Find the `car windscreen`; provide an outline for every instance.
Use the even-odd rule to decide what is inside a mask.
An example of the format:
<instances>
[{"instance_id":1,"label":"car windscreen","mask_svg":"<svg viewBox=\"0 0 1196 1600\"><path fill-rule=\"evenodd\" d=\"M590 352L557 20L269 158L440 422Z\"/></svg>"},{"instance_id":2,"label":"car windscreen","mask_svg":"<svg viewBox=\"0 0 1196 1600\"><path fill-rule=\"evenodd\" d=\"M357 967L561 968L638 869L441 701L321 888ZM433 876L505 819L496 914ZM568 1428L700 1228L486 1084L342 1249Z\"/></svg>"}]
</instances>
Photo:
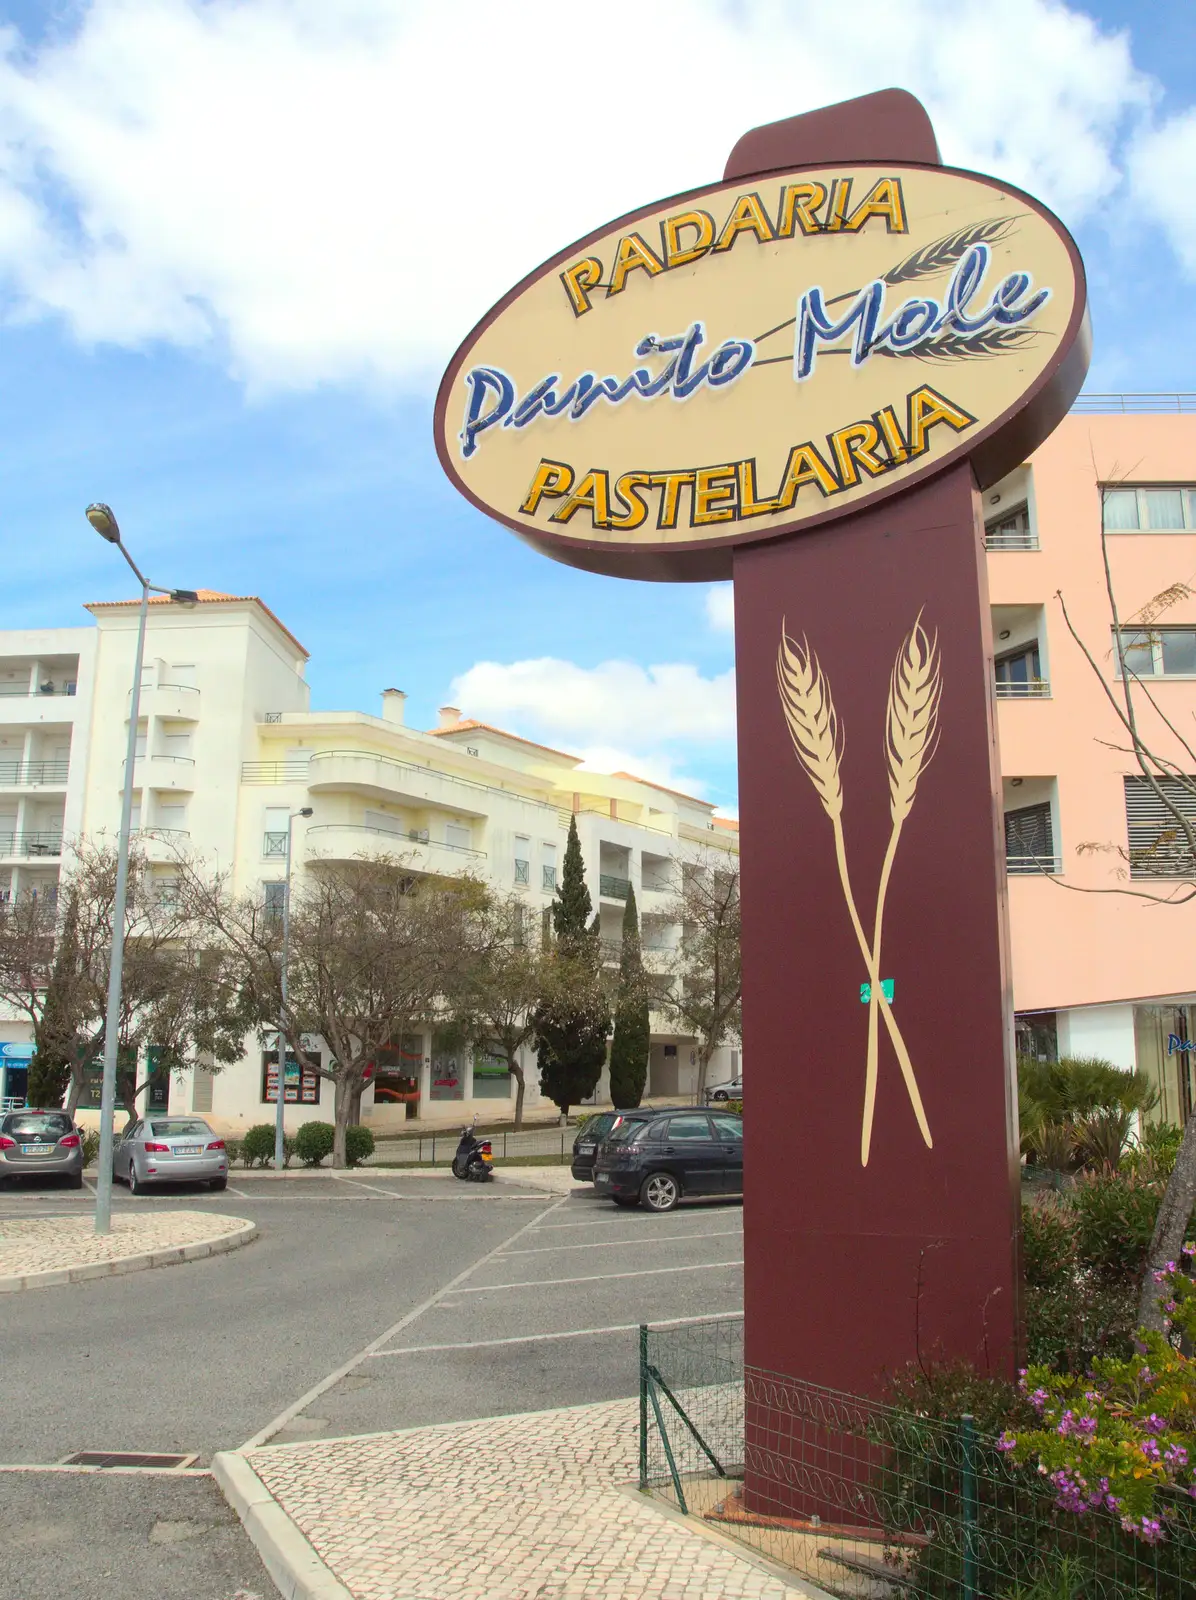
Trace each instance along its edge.
<instances>
[{"instance_id":1,"label":"car windscreen","mask_svg":"<svg viewBox=\"0 0 1196 1600\"><path fill-rule=\"evenodd\" d=\"M72 1124L70 1116L64 1113L46 1113L42 1114L16 1113L8 1116L0 1126L6 1134L15 1137L35 1137L50 1134L57 1139L71 1130Z\"/></svg>"},{"instance_id":2,"label":"car windscreen","mask_svg":"<svg viewBox=\"0 0 1196 1600\"><path fill-rule=\"evenodd\" d=\"M211 1132L204 1122L192 1119L172 1118L170 1119L154 1119L148 1126L149 1135L156 1137L180 1137L187 1136L208 1137Z\"/></svg>"},{"instance_id":3,"label":"car windscreen","mask_svg":"<svg viewBox=\"0 0 1196 1600\"><path fill-rule=\"evenodd\" d=\"M607 1136L609 1130L615 1119L612 1113L594 1115L579 1129L578 1138L600 1140Z\"/></svg>"}]
</instances>

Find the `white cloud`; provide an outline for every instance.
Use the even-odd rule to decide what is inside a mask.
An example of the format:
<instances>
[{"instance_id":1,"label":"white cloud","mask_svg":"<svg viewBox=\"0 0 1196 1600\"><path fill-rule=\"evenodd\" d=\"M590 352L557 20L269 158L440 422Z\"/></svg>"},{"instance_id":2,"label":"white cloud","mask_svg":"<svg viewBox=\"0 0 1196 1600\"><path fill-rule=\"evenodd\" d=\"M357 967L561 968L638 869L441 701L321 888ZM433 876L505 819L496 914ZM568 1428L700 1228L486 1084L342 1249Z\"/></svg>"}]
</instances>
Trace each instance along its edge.
<instances>
[{"instance_id":1,"label":"white cloud","mask_svg":"<svg viewBox=\"0 0 1196 1600\"><path fill-rule=\"evenodd\" d=\"M626 661L609 661L591 669L563 660L547 657L510 663L480 662L452 681L451 699L469 717L564 741L577 754L576 746L618 746L653 752L675 740L711 744L733 740L735 732L734 671L705 679L692 664L675 663L645 667Z\"/></svg>"},{"instance_id":2,"label":"white cloud","mask_svg":"<svg viewBox=\"0 0 1196 1600\"><path fill-rule=\"evenodd\" d=\"M1188 199L1187 182L1196 165L1196 110L1188 110L1142 132L1130 152L1129 165L1136 201L1164 232L1190 275L1196 278L1196 212Z\"/></svg>"},{"instance_id":3,"label":"white cloud","mask_svg":"<svg viewBox=\"0 0 1196 1600\"><path fill-rule=\"evenodd\" d=\"M29 52L14 28L0 31L0 274L13 316L59 315L80 340L215 348L233 371L257 387L363 382L427 386L451 348L499 293L563 243L637 204L716 177L734 140L748 126L897 82L919 93L934 116L946 160L995 171L1040 193L1073 220L1091 210L1118 180L1115 152L1120 124L1149 100L1150 82L1134 70L1127 42L1056 0L959 0L945 12L938 0L856 0L847 36L842 12L817 0L648 0L602 19L554 0L335 0L93 0L80 6L78 25ZM993 55L1001 41L1015 44L1017 61L993 76Z\"/></svg>"},{"instance_id":4,"label":"white cloud","mask_svg":"<svg viewBox=\"0 0 1196 1600\"><path fill-rule=\"evenodd\" d=\"M705 604L707 623L716 632L734 633L734 596L732 584L721 584L712 587L706 591Z\"/></svg>"}]
</instances>

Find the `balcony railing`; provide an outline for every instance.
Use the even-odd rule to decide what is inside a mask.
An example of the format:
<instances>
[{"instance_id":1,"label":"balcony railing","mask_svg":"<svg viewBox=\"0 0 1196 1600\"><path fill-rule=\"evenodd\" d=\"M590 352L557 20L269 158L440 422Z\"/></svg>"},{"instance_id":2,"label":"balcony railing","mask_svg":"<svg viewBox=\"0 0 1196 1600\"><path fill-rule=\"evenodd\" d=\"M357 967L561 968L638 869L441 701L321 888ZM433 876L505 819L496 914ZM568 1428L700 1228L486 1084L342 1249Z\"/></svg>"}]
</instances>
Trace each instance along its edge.
<instances>
[{"instance_id":1,"label":"balcony railing","mask_svg":"<svg viewBox=\"0 0 1196 1600\"><path fill-rule=\"evenodd\" d=\"M477 793L497 794L526 806L558 815L558 808L531 797L517 788L484 783L432 765L405 761L361 750L334 749L313 751L310 756L293 757L275 761L244 761L241 766L241 780L243 784L272 785L306 784L311 774L311 762L339 758L351 758L411 776L463 787ZM568 827L568 813L560 813L562 827Z\"/></svg>"},{"instance_id":2,"label":"balcony railing","mask_svg":"<svg viewBox=\"0 0 1196 1600\"><path fill-rule=\"evenodd\" d=\"M516 858L514 862L514 882L519 885L530 885L530 865L528 861Z\"/></svg>"},{"instance_id":3,"label":"balcony railing","mask_svg":"<svg viewBox=\"0 0 1196 1600\"><path fill-rule=\"evenodd\" d=\"M36 761L0 761L0 785L21 787L44 785L65 785L68 777L69 759L55 759Z\"/></svg>"},{"instance_id":4,"label":"balcony railing","mask_svg":"<svg viewBox=\"0 0 1196 1600\"><path fill-rule=\"evenodd\" d=\"M371 835L376 839L392 840L399 844L411 842L436 850L449 851L459 856L485 859L487 852L470 847L429 838L427 830L398 831L360 824L340 823L329 823L310 826L305 831L309 841L322 832L335 831L346 833ZM318 848L318 839L314 842Z\"/></svg>"},{"instance_id":5,"label":"balcony railing","mask_svg":"<svg viewBox=\"0 0 1196 1600\"><path fill-rule=\"evenodd\" d=\"M0 832L0 858L23 857L57 857L61 855L63 837L61 831L34 831L25 833L9 832Z\"/></svg>"},{"instance_id":6,"label":"balcony railing","mask_svg":"<svg viewBox=\"0 0 1196 1600\"><path fill-rule=\"evenodd\" d=\"M1061 861L1056 855L1006 855L1006 869L1008 875L1057 875L1061 873Z\"/></svg>"},{"instance_id":7,"label":"balcony railing","mask_svg":"<svg viewBox=\"0 0 1196 1600\"><path fill-rule=\"evenodd\" d=\"M263 837L263 856L267 858L285 858L286 852L288 835L286 831L266 831Z\"/></svg>"},{"instance_id":8,"label":"balcony railing","mask_svg":"<svg viewBox=\"0 0 1196 1600\"><path fill-rule=\"evenodd\" d=\"M599 881L600 895L622 900L627 900L631 891L632 885L630 880L622 877L601 873Z\"/></svg>"},{"instance_id":9,"label":"balcony railing","mask_svg":"<svg viewBox=\"0 0 1196 1600\"><path fill-rule=\"evenodd\" d=\"M1196 414L1196 393L1151 393L1104 394L1098 393L1080 394L1073 403L1071 410L1078 413L1112 413L1135 414L1172 413Z\"/></svg>"},{"instance_id":10,"label":"balcony railing","mask_svg":"<svg viewBox=\"0 0 1196 1600\"><path fill-rule=\"evenodd\" d=\"M997 681L995 685L996 698L1003 699L1050 698L1050 681L1045 679L1036 678L1023 681Z\"/></svg>"},{"instance_id":11,"label":"balcony railing","mask_svg":"<svg viewBox=\"0 0 1196 1600\"><path fill-rule=\"evenodd\" d=\"M77 687L75 683L68 683L64 686L40 687L36 690L24 689L12 687L0 687L0 698L18 698L41 699L60 697L72 697L76 695Z\"/></svg>"},{"instance_id":12,"label":"balcony railing","mask_svg":"<svg viewBox=\"0 0 1196 1600\"><path fill-rule=\"evenodd\" d=\"M1012 527L1011 529L995 529L985 534L985 547L987 551L1038 551L1040 547L1036 531Z\"/></svg>"}]
</instances>

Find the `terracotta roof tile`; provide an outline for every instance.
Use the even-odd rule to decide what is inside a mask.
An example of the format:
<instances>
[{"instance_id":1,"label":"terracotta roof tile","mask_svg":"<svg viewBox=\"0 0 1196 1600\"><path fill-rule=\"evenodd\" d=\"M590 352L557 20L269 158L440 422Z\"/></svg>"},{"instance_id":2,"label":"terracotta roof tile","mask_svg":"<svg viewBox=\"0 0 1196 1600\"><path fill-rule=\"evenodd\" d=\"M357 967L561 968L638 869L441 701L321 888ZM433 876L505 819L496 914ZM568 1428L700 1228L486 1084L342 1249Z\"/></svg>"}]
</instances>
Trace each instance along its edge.
<instances>
[{"instance_id":1,"label":"terracotta roof tile","mask_svg":"<svg viewBox=\"0 0 1196 1600\"><path fill-rule=\"evenodd\" d=\"M428 730L431 735L437 737L472 731L481 731L555 755L574 762L579 762L581 758L566 752L563 752L474 719L464 719L449 726Z\"/></svg>"}]
</instances>

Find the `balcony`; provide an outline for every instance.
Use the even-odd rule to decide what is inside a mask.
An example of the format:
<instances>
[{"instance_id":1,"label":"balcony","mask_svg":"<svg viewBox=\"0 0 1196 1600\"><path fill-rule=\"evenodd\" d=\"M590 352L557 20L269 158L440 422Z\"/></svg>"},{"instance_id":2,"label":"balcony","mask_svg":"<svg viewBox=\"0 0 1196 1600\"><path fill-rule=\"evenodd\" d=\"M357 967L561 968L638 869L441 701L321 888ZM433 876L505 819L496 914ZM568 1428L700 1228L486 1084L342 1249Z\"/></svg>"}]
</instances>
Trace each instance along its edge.
<instances>
[{"instance_id":1,"label":"balcony","mask_svg":"<svg viewBox=\"0 0 1196 1600\"><path fill-rule=\"evenodd\" d=\"M193 791L195 782L195 762L193 758L155 753L138 755L135 762L134 787L167 790Z\"/></svg>"},{"instance_id":2,"label":"balcony","mask_svg":"<svg viewBox=\"0 0 1196 1600\"><path fill-rule=\"evenodd\" d=\"M307 826L304 838L306 858L309 863L321 861L350 861L364 856L389 855L418 873L447 875L458 874L486 858L486 852L469 847L431 840L426 830L395 831L360 824L328 823Z\"/></svg>"},{"instance_id":3,"label":"balcony","mask_svg":"<svg viewBox=\"0 0 1196 1600\"><path fill-rule=\"evenodd\" d=\"M9 861L33 859L56 858L61 857L63 837L60 830L53 831L13 832L0 832L0 860Z\"/></svg>"},{"instance_id":4,"label":"balcony","mask_svg":"<svg viewBox=\"0 0 1196 1600\"><path fill-rule=\"evenodd\" d=\"M155 864L174 864L181 852L187 848L190 838L190 832L184 829L147 827L137 829L134 835L137 845L146 861Z\"/></svg>"},{"instance_id":5,"label":"balcony","mask_svg":"<svg viewBox=\"0 0 1196 1600\"><path fill-rule=\"evenodd\" d=\"M600 897L626 901L630 894L632 887L631 881L623 877L600 873L599 884Z\"/></svg>"},{"instance_id":6,"label":"balcony","mask_svg":"<svg viewBox=\"0 0 1196 1600\"><path fill-rule=\"evenodd\" d=\"M995 686L996 699L1014 699L1018 700L1040 698L1050 698L1051 689L1049 680L1039 677L1033 677L1020 680L997 680Z\"/></svg>"},{"instance_id":7,"label":"balcony","mask_svg":"<svg viewBox=\"0 0 1196 1600\"><path fill-rule=\"evenodd\" d=\"M0 688L0 723L9 726L55 723L69 726L75 719L76 705L75 688L71 687L30 692L24 689Z\"/></svg>"},{"instance_id":8,"label":"balcony","mask_svg":"<svg viewBox=\"0 0 1196 1600\"><path fill-rule=\"evenodd\" d=\"M57 758L50 760L0 760L0 788L66 788L69 769L69 758Z\"/></svg>"},{"instance_id":9,"label":"balcony","mask_svg":"<svg viewBox=\"0 0 1196 1600\"><path fill-rule=\"evenodd\" d=\"M1030 875L1060 875L1062 870L1060 858L1055 855L1012 855L1006 854L1006 867L1007 875L1015 876Z\"/></svg>"},{"instance_id":10,"label":"balcony","mask_svg":"<svg viewBox=\"0 0 1196 1600\"><path fill-rule=\"evenodd\" d=\"M200 691L193 686L164 683L155 686L147 685L142 687L139 699L139 717L153 716L170 721L194 722L198 720L200 709ZM131 698L131 689L127 697L127 705Z\"/></svg>"}]
</instances>

